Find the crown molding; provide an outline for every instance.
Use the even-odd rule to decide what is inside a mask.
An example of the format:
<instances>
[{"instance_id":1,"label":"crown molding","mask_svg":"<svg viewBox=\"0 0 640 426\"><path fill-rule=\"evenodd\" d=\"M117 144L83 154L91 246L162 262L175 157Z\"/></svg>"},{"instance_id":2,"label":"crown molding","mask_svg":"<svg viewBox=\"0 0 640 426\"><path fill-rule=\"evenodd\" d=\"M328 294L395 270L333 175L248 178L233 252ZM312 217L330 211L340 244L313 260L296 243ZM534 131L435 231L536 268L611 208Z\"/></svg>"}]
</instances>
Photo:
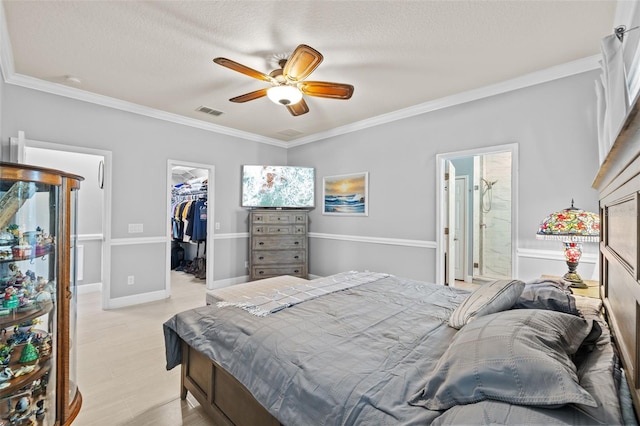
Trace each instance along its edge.
<instances>
[{"instance_id":1,"label":"crown molding","mask_svg":"<svg viewBox=\"0 0 640 426\"><path fill-rule=\"evenodd\" d=\"M438 99L421 104L371 118L311 135L295 139L289 143L288 148L302 145L391 122L485 98L555 80L590 71L600 68L601 55L600 54L559 65L512 79Z\"/></svg>"},{"instance_id":2,"label":"crown molding","mask_svg":"<svg viewBox=\"0 0 640 426\"><path fill-rule=\"evenodd\" d=\"M95 104L144 116L187 126L243 139L286 148L289 145L285 142L255 134L234 129L160 110L102 95L93 93L76 88L35 78L16 73L8 76L5 73L5 82L11 84Z\"/></svg>"}]
</instances>

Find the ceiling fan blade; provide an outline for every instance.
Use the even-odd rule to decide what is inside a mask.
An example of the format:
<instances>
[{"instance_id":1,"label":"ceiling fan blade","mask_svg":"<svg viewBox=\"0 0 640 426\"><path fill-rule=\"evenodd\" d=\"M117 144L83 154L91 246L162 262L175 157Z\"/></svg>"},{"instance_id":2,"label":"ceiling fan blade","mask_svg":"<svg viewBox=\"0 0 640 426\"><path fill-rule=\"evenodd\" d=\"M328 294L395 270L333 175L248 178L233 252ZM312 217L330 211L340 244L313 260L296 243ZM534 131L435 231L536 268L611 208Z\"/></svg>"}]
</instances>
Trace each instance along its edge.
<instances>
[{"instance_id":1,"label":"ceiling fan blade","mask_svg":"<svg viewBox=\"0 0 640 426\"><path fill-rule=\"evenodd\" d=\"M298 116L306 113L310 111L309 110L308 106L304 100L303 98L302 100L301 100L295 104L286 106L290 113L294 116Z\"/></svg>"},{"instance_id":2,"label":"ceiling fan blade","mask_svg":"<svg viewBox=\"0 0 640 426\"><path fill-rule=\"evenodd\" d=\"M229 99L231 102L242 103L260 98L266 96L268 88L258 90L248 93Z\"/></svg>"},{"instance_id":3,"label":"ceiling fan blade","mask_svg":"<svg viewBox=\"0 0 640 426\"><path fill-rule=\"evenodd\" d=\"M276 84L276 80L272 77L268 75L256 70L241 64L229 59L221 57L218 57L213 59L214 62L220 65L241 73L253 78L265 81Z\"/></svg>"},{"instance_id":4,"label":"ceiling fan blade","mask_svg":"<svg viewBox=\"0 0 640 426\"><path fill-rule=\"evenodd\" d=\"M311 96L336 99L350 99L355 88L351 85L347 84L327 82L313 81L308 82L304 82L298 83L298 87L302 92L304 94Z\"/></svg>"},{"instance_id":5,"label":"ceiling fan blade","mask_svg":"<svg viewBox=\"0 0 640 426\"><path fill-rule=\"evenodd\" d=\"M289 82L297 82L301 81L311 74L322 61L324 57L318 51L306 45L300 44L294 51L287 61L283 68L283 75Z\"/></svg>"}]
</instances>

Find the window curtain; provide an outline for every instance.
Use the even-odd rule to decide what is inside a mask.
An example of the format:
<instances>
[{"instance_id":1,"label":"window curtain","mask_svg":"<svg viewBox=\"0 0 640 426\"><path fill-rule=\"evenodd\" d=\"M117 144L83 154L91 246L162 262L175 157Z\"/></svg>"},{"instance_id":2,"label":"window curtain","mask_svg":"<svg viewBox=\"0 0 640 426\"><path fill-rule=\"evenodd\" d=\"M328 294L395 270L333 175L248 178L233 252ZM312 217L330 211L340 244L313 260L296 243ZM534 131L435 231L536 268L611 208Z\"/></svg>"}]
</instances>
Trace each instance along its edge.
<instances>
[{"instance_id":1,"label":"window curtain","mask_svg":"<svg viewBox=\"0 0 640 426\"><path fill-rule=\"evenodd\" d=\"M614 143L626 117L629 107L627 84L623 53L623 43L614 33L603 38L601 42L602 59L601 64L601 74L600 79L596 81L597 109L599 149L599 158L601 164Z\"/></svg>"}]
</instances>

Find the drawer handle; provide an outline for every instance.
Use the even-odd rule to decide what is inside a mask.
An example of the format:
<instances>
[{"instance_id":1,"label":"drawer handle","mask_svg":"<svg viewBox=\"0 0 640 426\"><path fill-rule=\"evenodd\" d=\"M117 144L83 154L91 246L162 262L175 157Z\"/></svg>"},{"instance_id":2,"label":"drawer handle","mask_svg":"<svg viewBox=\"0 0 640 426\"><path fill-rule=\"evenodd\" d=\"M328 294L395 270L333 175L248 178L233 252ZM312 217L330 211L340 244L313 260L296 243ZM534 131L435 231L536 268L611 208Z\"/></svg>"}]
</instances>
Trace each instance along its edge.
<instances>
[{"instance_id":1,"label":"drawer handle","mask_svg":"<svg viewBox=\"0 0 640 426\"><path fill-rule=\"evenodd\" d=\"M301 271L297 270L294 270L294 273L298 273Z\"/></svg>"},{"instance_id":2,"label":"drawer handle","mask_svg":"<svg viewBox=\"0 0 640 426\"><path fill-rule=\"evenodd\" d=\"M260 242L257 244L261 245L264 245L264 242Z\"/></svg>"},{"instance_id":3,"label":"drawer handle","mask_svg":"<svg viewBox=\"0 0 640 426\"><path fill-rule=\"evenodd\" d=\"M264 270L263 272L262 270L257 273L259 274L264 274Z\"/></svg>"},{"instance_id":4,"label":"drawer handle","mask_svg":"<svg viewBox=\"0 0 640 426\"><path fill-rule=\"evenodd\" d=\"M282 230L279 228L278 227L277 232L280 232Z\"/></svg>"},{"instance_id":5,"label":"drawer handle","mask_svg":"<svg viewBox=\"0 0 640 426\"><path fill-rule=\"evenodd\" d=\"M295 258L293 259L299 259L299 256L297 255L293 257Z\"/></svg>"},{"instance_id":6,"label":"drawer handle","mask_svg":"<svg viewBox=\"0 0 640 426\"><path fill-rule=\"evenodd\" d=\"M259 259L262 260L265 258L262 256L260 256Z\"/></svg>"},{"instance_id":7,"label":"drawer handle","mask_svg":"<svg viewBox=\"0 0 640 426\"><path fill-rule=\"evenodd\" d=\"M299 242L297 241L293 243L295 244L293 245L299 245Z\"/></svg>"}]
</instances>

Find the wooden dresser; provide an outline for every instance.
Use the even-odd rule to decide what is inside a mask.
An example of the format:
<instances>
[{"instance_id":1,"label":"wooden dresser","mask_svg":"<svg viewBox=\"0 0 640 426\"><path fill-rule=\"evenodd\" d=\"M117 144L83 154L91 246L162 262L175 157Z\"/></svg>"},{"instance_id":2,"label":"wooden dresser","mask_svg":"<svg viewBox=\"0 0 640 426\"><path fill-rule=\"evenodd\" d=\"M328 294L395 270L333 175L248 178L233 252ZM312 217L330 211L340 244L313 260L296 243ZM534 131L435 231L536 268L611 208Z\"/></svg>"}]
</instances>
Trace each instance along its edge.
<instances>
[{"instance_id":1,"label":"wooden dresser","mask_svg":"<svg viewBox=\"0 0 640 426\"><path fill-rule=\"evenodd\" d=\"M300 210L252 210L249 215L250 238L249 269L250 281L282 275L289 275L308 279L308 211Z\"/></svg>"}]
</instances>

